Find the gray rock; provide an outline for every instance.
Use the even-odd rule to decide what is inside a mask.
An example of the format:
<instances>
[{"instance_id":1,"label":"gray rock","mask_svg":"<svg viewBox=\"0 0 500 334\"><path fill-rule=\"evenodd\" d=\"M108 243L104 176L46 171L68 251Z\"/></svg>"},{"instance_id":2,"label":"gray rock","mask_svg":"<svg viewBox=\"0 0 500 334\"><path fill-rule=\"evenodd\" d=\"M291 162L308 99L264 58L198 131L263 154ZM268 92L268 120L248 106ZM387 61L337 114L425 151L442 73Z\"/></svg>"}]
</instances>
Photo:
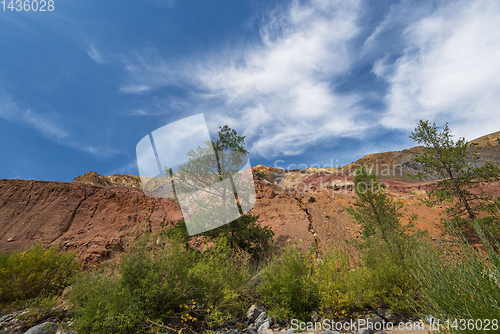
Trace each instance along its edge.
<instances>
[{"instance_id":1,"label":"gray rock","mask_svg":"<svg viewBox=\"0 0 500 334\"><path fill-rule=\"evenodd\" d=\"M259 316L262 312L266 312L265 311L264 307L257 305L252 305L247 312L247 317L250 323L253 323Z\"/></svg>"},{"instance_id":2,"label":"gray rock","mask_svg":"<svg viewBox=\"0 0 500 334\"><path fill-rule=\"evenodd\" d=\"M58 325L54 323L49 322L45 322L41 324L33 327L32 327L25 332L25 334L55 334L58 328Z\"/></svg>"},{"instance_id":3,"label":"gray rock","mask_svg":"<svg viewBox=\"0 0 500 334\"><path fill-rule=\"evenodd\" d=\"M378 308L377 311L378 315L385 319L386 319L389 321L393 321L395 318L392 310L383 308Z\"/></svg>"},{"instance_id":4,"label":"gray rock","mask_svg":"<svg viewBox=\"0 0 500 334\"><path fill-rule=\"evenodd\" d=\"M257 332L260 334L262 334L264 330L269 329L270 327L270 323L269 321L265 321L261 326L260 325Z\"/></svg>"},{"instance_id":5,"label":"gray rock","mask_svg":"<svg viewBox=\"0 0 500 334\"><path fill-rule=\"evenodd\" d=\"M360 324L360 328L357 330L357 334L372 334L376 331L380 331L384 329L387 323L387 321L383 319L380 315L373 313L364 316L363 319L366 321L362 324Z\"/></svg>"},{"instance_id":6,"label":"gray rock","mask_svg":"<svg viewBox=\"0 0 500 334\"><path fill-rule=\"evenodd\" d=\"M366 325L362 327L365 327L372 328L376 330L380 330L384 328L383 326L387 323L382 317L377 314L373 313L364 316L364 319L366 319Z\"/></svg>"},{"instance_id":7,"label":"gray rock","mask_svg":"<svg viewBox=\"0 0 500 334\"><path fill-rule=\"evenodd\" d=\"M292 329L287 329L286 333L284 334L293 334L294 332L294 330Z\"/></svg>"},{"instance_id":8,"label":"gray rock","mask_svg":"<svg viewBox=\"0 0 500 334\"><path fill-rule=\"evenodd\" d=\"M336 331L327 330L322 333L324 334L341 334L340 332Z\"/></svg>"},{"instance_id":9,"label":"gray rock","mask_svg":"<svg viewBox=\"0 0 500 334\"><path fill-rule=\"evenodd\" d=\"M259 329L261 325L268 321L271 322L271 318L265 313L267 312L262 312L255 321L255 328Z\"/></svg>"},{"instance_id":10,"label":"gray rock","mask_svg":"<svg viewBox=\"0 0 500 334\"><path fill-rule=\"evenodd\" d=\"M374 330L370 328L366 328L364 329L358 330L358 334L373 334L374 332Z\"/></svg>"}]
</instances>

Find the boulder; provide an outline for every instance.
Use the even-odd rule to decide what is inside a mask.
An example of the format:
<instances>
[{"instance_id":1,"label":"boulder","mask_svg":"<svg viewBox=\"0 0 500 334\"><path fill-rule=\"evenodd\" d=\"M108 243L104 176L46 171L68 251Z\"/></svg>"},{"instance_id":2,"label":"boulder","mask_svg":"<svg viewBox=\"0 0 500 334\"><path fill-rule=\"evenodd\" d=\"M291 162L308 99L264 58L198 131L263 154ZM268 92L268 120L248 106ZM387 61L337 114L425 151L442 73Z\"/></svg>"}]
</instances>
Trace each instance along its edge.
<instances>
[{"instance_id":1,"label":"boulder","mask_svg":"<svg viewBox=\"0 0 500 334\"><path fill-rule=\"evenodd\" d=\"M257 318L255 321L255 328L259 329L265 322L269 322L269 326L268 328L272 325L271 321L271 317L270 317L265 313L267 312L262 312Z\"/></svg>"},{"instance_id":2,"label":"boulder","mask_svg":"<svg viewBox=\"0 0 500 334\"><path fill-rule=\"evenodd\" d=\"M58 325L54 323L49 322L45 322L41 324L33 327L32 327L25 332L25 334L55 334L58 329Z\"/></svg>"},{"instance_id":3,"label":"boulder","mask_svg":"<svg viewBox=\"0 0 500 334\"><path fill-rule=\"evenodd\" d=\"M259 325L258 332L259 334L263 334L264 329L265 330L269 330L270 328L270 321L268 320L269 321L265 321L260 327Z\"/></svg>"},{"instance_id":4,"label":"boulder","mask_svg":"<svg viewBox=\"0 0 500 334\"><path fill-rule=\"evenodd\" d=\"M252 305L247 312L247 317L250 323L252 323L259 317L261 313L265 312L265 311L264 307L257 305Z\"/></svg>"}]
</instances>

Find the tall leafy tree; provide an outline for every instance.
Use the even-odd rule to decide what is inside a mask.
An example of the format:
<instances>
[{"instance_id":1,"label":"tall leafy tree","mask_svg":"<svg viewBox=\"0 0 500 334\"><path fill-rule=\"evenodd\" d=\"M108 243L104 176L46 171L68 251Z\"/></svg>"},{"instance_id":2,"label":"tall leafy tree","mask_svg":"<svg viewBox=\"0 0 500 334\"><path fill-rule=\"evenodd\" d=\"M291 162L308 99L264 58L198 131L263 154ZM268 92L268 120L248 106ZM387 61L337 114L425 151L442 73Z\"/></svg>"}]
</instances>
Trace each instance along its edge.
<instances>
[{"instance_id":1,"label":"tall leafy tree","mask_svg":"<svg viewBox=\"0 0 500 334\"><path fill-rule=\"evenodd\" d=\"M430 206L446 202L451 204L446 210L448 217L453 221L458 222L465 216L472 220L477 219L479 211L491 208L492 196L482 190L483 185L499 180L500 174L500 169L491 163L477 164L466 159L469 143L463 138L459 138L455 143L447 122L440 132L438 126L427 121L421 120L409 138L424 146L422 153L413 157L413 161L422 165L424 171L417 175L421 180L425 172L431 174L439 178L429 195L427 202Z\"/></svg>"}]
</instances>

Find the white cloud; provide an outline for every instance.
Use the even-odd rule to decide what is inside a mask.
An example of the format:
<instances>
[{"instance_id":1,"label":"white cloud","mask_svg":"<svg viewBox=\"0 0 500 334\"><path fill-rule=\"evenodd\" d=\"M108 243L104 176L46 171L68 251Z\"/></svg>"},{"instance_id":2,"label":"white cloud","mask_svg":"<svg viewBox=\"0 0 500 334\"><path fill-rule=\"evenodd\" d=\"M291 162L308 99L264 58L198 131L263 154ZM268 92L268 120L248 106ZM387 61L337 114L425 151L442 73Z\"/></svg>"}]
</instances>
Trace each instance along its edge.
<instances>
[{"instance_id":1,"label":"white cloud","mask_svg":"<svg viewBox=\"0 0 500 334\"><path fill-rule=\"evenodd\" d=\"M134 159L127 163L117 168L113 169L105 174L106 175L123 174L127 174L138 175L138 168L137 161L138 160Z\"/></svg>"},{"instance_id":2,"label":"white cloud","mask_svg":"<svg viewBox=\"0 0 500 334\"><path fill-rule=\"evenodd\" d=\"M374 73L386 79L390 86L386 100L388 111L381 123L385 126L391 128L413 129L420 119L428 119L441 123L449 121L454 133L472 139L490 132L498 131L500 127L500 113L498 108L500 101L500 2L493 0L479 0L472 2L468 1L456 2L443 6L430 15L409 26L405 32L407 46L403 56L398 59L394 65L386 65L382 60L375 64Z\"/></svg>"},{"instance_id":3,"label":"white cloud","mask_svg":"<svg viewBox=\"0 0 500 334\"><path fill-rule=\"evenodd\" d=\"M13 100L10 95L5 92L0 87L0 117L8 121L23 123L32 127L39 131L43 135L48 138L52 138L56 140L61 140L68 137L68 133L55 122L46 115L36 113L30 110L22 110Z\"/></svg>"},{"instance_id":4,"label":"white cloud","mask_svg":"<svg viewBox=\"0 0 500 334\"><path fill-rule=\"evenodd\" d=\"M262 20L259 44L225 50L204 58L178 64L167 64L154 50L148 49L140 55L123 59L131 80L121 87L121 92L138 93L164 86L184 84L189 85L202 92L194 98L200 112L205 112L213 119L220 120L245 134L251 151L269 157L281 154L298 155L311 144L337 136L356 136L369 125L358 115L362 111L356 106L360 97L353 95L342 95L334 93L335 77L347 73L352 66L348 43L358 33L357 20L360 9L358 1L327 1L317 0L307 4L295 0L289 7L276 9Z\"/></svg>"},{"instance_id":5,"label":"white cloud","mask_svg":"<svg viewBox=\"0 0 500 334\"><path fill-rule=\"evenodd\" d=\"M154 48L148 48L137 54L137 52L130 56L123 56L122 59L129 77L128 83L119 88L122 93L132 93L132 94L145 92L159 87L179 84L179 80L188 80L189 78L185 77L185 73L181 73L179 67L187 65L179 64L169 64L164 62L158 51Z\"/></svg>"},{"instance_id":6,"label":"white cloud","mask_svg":"<svg viewBox=\"0 0 500 334\"><path fill-rule=\"evenodd\" d=\"M71 147L80 151L84 151L100 157L109 157L119 152L115 149L104 147L94 146L82 143L72 138L73 137L70 132L58 123L55 116L36 112L29 109L25 110L16 103L9 94L0 88L0 118L12 122L24 124L36 130L44 137L65 146Z\"/></svg>"},{"instance_id":7,"label":"white cloud","mask_svg":"<svg viewBox=\"0 0 500 334\"><path fill-rule=\"evenodd\" d=\"M69 134L49 118L45 115L39 114L28 110L23 113L21 113L22 121L36 129L45 136L49 138L53 138L59 141L68 138Z\"/></svg>"},{"instance_id":8,"label":"white cloud","mask_svg":"<svg viewBox=\"0 0 500 334\"><path fill-rule=\"evenodd\" d=\"M99 64L103 64L106 62L104 58L97 48L94 43L90 42L88 42L88 49L86 50L88 55L97 63Z\"/></svg>"}]
</instances>

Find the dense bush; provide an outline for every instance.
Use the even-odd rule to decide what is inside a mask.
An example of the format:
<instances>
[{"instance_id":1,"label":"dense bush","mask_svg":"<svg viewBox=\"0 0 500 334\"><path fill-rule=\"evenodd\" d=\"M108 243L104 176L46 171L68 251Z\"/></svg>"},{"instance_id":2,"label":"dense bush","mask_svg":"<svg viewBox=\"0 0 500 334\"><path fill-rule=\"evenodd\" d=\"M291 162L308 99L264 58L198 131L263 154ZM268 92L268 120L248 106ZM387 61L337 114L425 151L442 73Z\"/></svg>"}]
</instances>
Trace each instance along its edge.
<instances>
[{"instance_id":1,"label":"dense bush","mask_svg":"<svg viewBox=\"0 0 500 334\"><path fill-rule=\"evenodd\" d=\"M314 272L315 254L312 248L305 256L300 251L295 244L288 244L285 248L281 256L275 256L266 267L262 269L260 281L257 290L261 297L261 301L268 309L270 314L280 319L286 319L293 318L307 320L311 319L309 313L314 309L318 307L318 290L314 280Z\"/></svg>"},{"instance_id":2,"label":"dense bush","mask_svg":"<svg viewBox=\"0 0 500 334\"><path fill-rule=\"evenodd\" d=\"M418 297L418 285L411 274L411 268L406 268L394 261L394 253L389 249L379 248L379 253L371 252L370 255L377 258L373 261L361 258L357 266L351 263L351 256L347 251L330 249L318 259L312 247L306 254L299 251L296 246L288 245L281 256L276 256L268 265L261 269L260 278L256 288L260 296L260 300L268 309L270 314L281 319L289 319L293 318L310 321L312 311L319 310L321 315L330 318L340 318L354 315L362 311L373 310L379 307L388 307L399 313L409 312L414 305L413 301Z\"/></svg>"},{"instance_id":3,"label":"dense bush","mask_svg":"<svg viewBox=\"0 0 500 334\"><path fill-rule=\"evenodd\" d=\"M237 219L216 229L210 230L202 234L210 240L215 240L225 236L231 248L238 251L240 250L249 254L253 260L258 261L269 255L272 250L272 248L274 233L269 226L263 226L257 222L259 217L249 214L244 214Z\"/></svg>"},{"instance_id":4,"label":"dense bush","mask_svg":"<svg viewBox=\"0 0 500 334\"><path fill-rule=\"evenodd\" d=\"M80 333L113 333L164 332L173 321L177 328L189 325L198 326L202 320L209 324L220 324L224 319L243 314L246 299L245 280L248 275L241 259L235 257L233 252L227 245L227 240L222 238L214 245L201 253L186 247L180 238L160 236L153 238L156 242L142 241L136 246L128 248L117 267L80 276L76 281L69 297L74 307L75 323Z\"/></svg>"},{"instance_id":5,"label":"dense bush","mask_svg":"<svg viewBox=\"0 0 500 334\"><path fill-rule=\"evenodd\" d=\"M360 263L355 266L351 263L349 253L341 250L330 250L324 254L320 262L315 267L315 280L318 287L322 313L328 317L337 317L350 316L364 310L373 310L379 307L387 307L399 313L408 313L415 304L411 302L418 297L418 287L411 273L410 268L405 267L394 260L394 253L391 249L383 248L388 246L382 242L377 251L372 250L368 253L362 254Z\"/></svg>"},{"instance_id":6,"label":"dense bush","mask_svg":"<svg viewBox=\"0 0 500 334\"><path fill-rule=\"evenodd\" d=\"M372 300L373 293L367 284L369 276L366 268L360 267L351 270L351 263L349 255L346 251L338 250L329 250L321 259L320 263L317 264L314 278L317 283L321 309L323 314L330 319L345 316L358 309L362 309L368 306Z\"/></svg>"},{"instance_id":7,"label":"dense bush","mask_svg":"<svg viewBox=\"0 0 500 334\"><path fill-rule=\"evenodd\" d=\"M10 303L18 301L22 301L41 296L47 296L60 293L69 284L70 280L77 270L78 266L74 260L75 256L75 252L60 252L57 246L52 247L48 249L44 249L40 244L36 244L28 252L15 251L12 253L0 253L0 305L4 305Z\"/></svg>"},{"instance_id":8,"label":"dense bush","mask_svg":"<svg viewBox=\"0 0 500 334\"><path fill-rule=\"evenodd\" d=\"M257 223L258 217L250 214L245 214L229 223L214 229L196 235L196 237L204 237L206 242L214 242L222 238L226 239L229 247L236 253L245 253L251 256L252 260L258 262L271 254L273 250L273 239L274 233L269 226L263 226L259 223ZM191 238L187 231L185 222L183 219L171 228L163 231L166 236L175 238L184 243L185 247L189 248L189 242Z\"/></svg>"}]
</instances>

